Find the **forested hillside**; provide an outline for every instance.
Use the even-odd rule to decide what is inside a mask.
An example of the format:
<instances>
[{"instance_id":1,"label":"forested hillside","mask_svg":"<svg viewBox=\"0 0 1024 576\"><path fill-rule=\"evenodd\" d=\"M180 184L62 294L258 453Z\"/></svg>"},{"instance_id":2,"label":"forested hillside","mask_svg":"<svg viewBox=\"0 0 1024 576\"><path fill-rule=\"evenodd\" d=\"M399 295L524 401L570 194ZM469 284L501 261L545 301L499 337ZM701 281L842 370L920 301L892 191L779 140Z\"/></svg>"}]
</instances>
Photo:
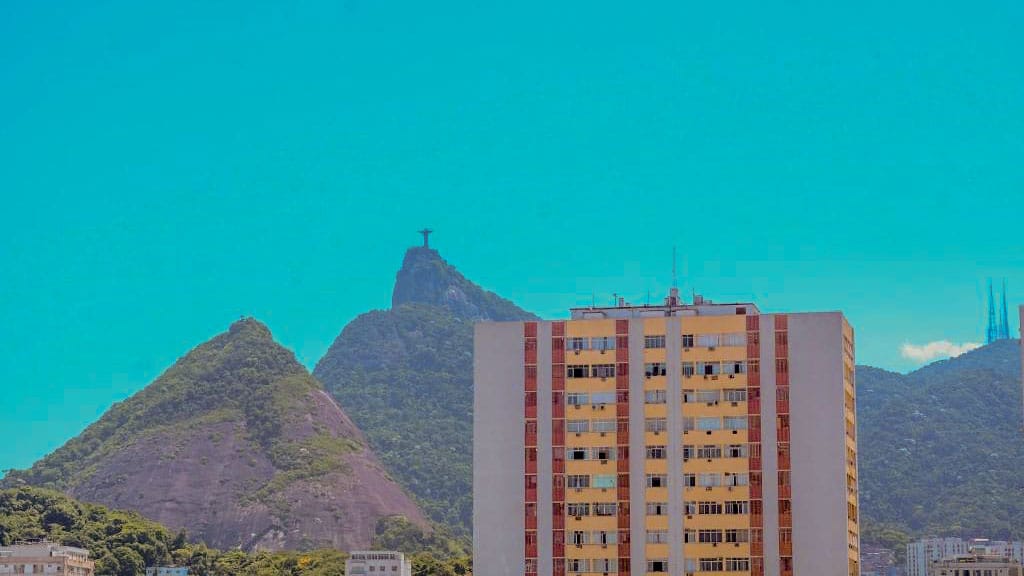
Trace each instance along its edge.
<instances>
[{"instance_id":1,"label":"forested hillside","mask_svg":"<svg viewBox=\"0 0 1024 576\"><path fill-rule=\"evenodd\" d=\"M1024 539L1024 446L1021 408L1020 353L1018 340L999 341L956 358L935 363L905 375L859 365L857 375L862 519L869 539L892 539L895 530L910 535L953 535ZM879 536L885 529L891 533L886 537Z\"/></svg>"},{"instance_id":2,"label":"forested hillside","mask_svg":"<svg viewBox=\"0 0 1024 576\"><path fill-rule=\"evenodd\" d=\"M516 320L536 318L504 299L473 284L429 248L411 248L407 253L393 291L393 309L362 314L347 325L318 364L314 374L347 410L394 476L415 495L430 517L468 535L471 526L472 502L472 327L475 320Z\"/></svg>"}]
</instances>

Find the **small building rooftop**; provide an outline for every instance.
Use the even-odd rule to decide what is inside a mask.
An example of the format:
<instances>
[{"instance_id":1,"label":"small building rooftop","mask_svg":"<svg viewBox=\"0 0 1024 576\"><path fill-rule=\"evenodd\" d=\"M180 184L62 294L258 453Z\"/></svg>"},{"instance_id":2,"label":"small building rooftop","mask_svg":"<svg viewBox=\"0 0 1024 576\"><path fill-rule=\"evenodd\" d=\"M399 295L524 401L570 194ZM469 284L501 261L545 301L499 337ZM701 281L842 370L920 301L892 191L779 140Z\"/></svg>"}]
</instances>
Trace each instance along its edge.
<instances>
[{"instance_id":1,"label":"small building rooftop","mask_svg":"<svg viewBox=\"0 0 1024 576\"><path fill-rule=\"evenodd\" d=\"M571 318L575 320L586 319L635 318L675 316L712 316L735 315L755 315L760 313L756 305L749 302L727 303L716 303L694 294L693 302L688 304L679 297L677 289L673 288L662 304L633 305L620 296L615 306L570 307Z\"/></svg>"}]
</instances>

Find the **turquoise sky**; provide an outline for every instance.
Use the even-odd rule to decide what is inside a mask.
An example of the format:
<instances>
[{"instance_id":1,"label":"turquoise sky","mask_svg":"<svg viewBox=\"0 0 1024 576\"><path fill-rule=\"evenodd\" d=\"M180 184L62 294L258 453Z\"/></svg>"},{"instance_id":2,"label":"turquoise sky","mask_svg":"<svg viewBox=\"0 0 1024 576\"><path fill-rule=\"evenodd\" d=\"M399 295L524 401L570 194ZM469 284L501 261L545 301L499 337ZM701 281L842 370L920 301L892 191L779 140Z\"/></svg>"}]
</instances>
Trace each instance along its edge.
<instances>
[{"instance_id":1,"label":"turquoise sky","mask_svg":"<svg viewBox=\"0 0 1024 576\"><path fill-rule=\"evenodd\" d=\"M843 309L857 328L859 361L905 371L916 364L901 357L900 345L982 340L985 277L1008 277L1011 303L1024 302L1024 175L1024 45L1020 33L1024 3L959 2L735 3L720 11L692 3L352 2L20 2L0 8L0 348L0 388L6 409L0 421L0 469L27 466L153 378L188 350L245 313L260 318L311 367L347 321L365 310L386 307L404 248L419 241L415 229L432 226L435 246L470 278L547 317L618 292L637 302L662 296L670 281L671 248L678 245L683 286L720 300L753 299L768 311Z\"/></svg>"}]
</instances>

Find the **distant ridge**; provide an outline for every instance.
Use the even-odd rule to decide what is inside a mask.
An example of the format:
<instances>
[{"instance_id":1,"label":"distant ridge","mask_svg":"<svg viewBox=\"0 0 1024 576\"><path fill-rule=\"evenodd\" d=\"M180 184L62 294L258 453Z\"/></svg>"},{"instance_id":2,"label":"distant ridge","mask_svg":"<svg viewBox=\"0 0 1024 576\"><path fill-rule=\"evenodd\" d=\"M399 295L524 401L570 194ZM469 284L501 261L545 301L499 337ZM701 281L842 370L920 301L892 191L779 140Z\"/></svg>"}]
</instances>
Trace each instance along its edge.
<instances>
[{"instance_id":1,"label":"distant ridge","mask_svg":"<svg viewBox=\"0 0 1024 576\"><path fill-rule=\"evenodd\" d=\"M314 374L345 407L397 479L414 494L432 518L451 526L463 534L469 534L472 510L471 460L472 436L472 325L475 320L521 320L537 318L509 301L474 284L443 259L436 250L424 247L408 248L394 285L391 310L364 313L346 325L314 370Z\"/></svg>"},{"instance_id":2,"label":"distant ridge","mask_svg":"<svg viewBox=\"0 0 1024 576\"><path fill-rule=\"evenodd\" d=\"M1024 441L1021 425L1020 340L1000 340L952 359L935 362L905 375L866 366L857 366L858 416L862 515L866 530L866 542L878 537L879 532L888 527L913 535L959 535L967 537L1024 538Z\"/></svg>"},{"instance_id":3,"label":"distant ridge","mask_svg":"<svg viewBox=\"0 0 1024 576\"><path fill-rule=\"evenodd\" d=\"M266 326L251 318L232 323L230 329L189 352L146 388L112 408L77 437L24 471L13 471L2 481L6 486L32 485L61 490L78 499L138 513L219 548L304 549L316 547L358 548L370 546L379 522L391 516L404 516L423 527L426 521L419 509L386 474L355 425L290 352L275 342Z\"/></svg>"}]
</instances>

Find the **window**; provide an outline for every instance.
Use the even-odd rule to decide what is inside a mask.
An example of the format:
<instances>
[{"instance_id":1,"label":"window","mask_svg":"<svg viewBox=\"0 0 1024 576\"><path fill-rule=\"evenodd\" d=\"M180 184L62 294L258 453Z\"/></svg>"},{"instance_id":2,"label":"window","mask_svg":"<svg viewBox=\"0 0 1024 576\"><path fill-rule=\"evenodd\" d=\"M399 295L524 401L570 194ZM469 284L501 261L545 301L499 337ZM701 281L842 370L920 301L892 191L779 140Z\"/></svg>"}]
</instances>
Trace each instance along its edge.
<instances>
[{"instance_id":1,"label":"window","mask_svg":"<svg viewBox=\"0 0 1024 576\"><path fill-rule=\"evenodd\" d=\"M692 515L697 513L697 503L692 501L684 501L684 514L688 515Z\"/></svg>"},{"instance_id":2,"label":"window","mask_svg":"<svg viewBox=\"0 0 1024 576\"><path fill-rule=\"evenodd\" d=\"M717 417L699 417L697 420L697 430L712 431L721 429L721 419Z\"/></svg>"},{"instance_id":3,"label":"window","mask_svg":"<svg viewBox=\"0 0 1024 576\"><path fill-rule=\"evenodd\" d=\"M665 459L667 451L665 445L655 445L651 446L647 446L646 451L646 455L647 459Z\"/></svg>"},{"instance_id":4,"label":"window","mask_svg":"<svg viewBox=\"0 0 1024 576\"><path fill-rule=\"evenodd\" d=\"M682 362L682 375L685 377L692 377L695 373L695 364L692 362Z\"/></svg>"},{"instance_id":5,"label":"window","mask_svg":"<svg viewBox=\"0 0 1024 576\"><path fill-rule=\"evenodd\" d=\"M606 404L614 404L616 401L616 396L615 392L596 392L591 394L590 401L591 399L591 404L597 405Z\"/></svg>"},{"instance_id":6,"label":"window","mask_svg":"<svg viewBox=\"0 0 1024 576\"><path fill-rule=\"evenodd\" d=\"M727 446L725 454L729 458L744 458L748 457L748 453L747 446L743 444L732 444Z\"/></svg>"},{"instance_id":7,"label":"window","mask_svg":"<svg viewBox=\"0 0 1024 576\"><path fill-rule=\"evenodd\" d=\"M592 541L597 544L607 545L609 544L617 544L617 531L598 531L593 533Z\"/></svg>"},{"instance_id":8,"label":"window","mask_svg":"<svg viewBox=\"0 0 1024 576\"><path fill-rule=\"evenodd\" d=\"M698 485L702 487L716 487L721 485L721 475L718 473L700 473L698 476Z\"/></svg>"},{"instance_id":9,"label":"window","mask_svg":"<svg viewBox=\"0 0 1024 576\"><path fill-rule=\"evenodd\" d=\"M588 449L581 447L575 447L573 448L568 448L566 451L566 460L574 461L585 460L589 459Z\"/></svg>"},{"instance_id":10,"label":"window","mask_svg":"<svg viewBox=\"0 0 1024 576\"><path fill-rule=\"evenodd\" d=\"M592 421L591 426L593 432L603 433L616 432L616 424L615 420L603 419L601 420L596 420Z\"/></svg>"},{"instance_id":11,"label":"window","mask_svg":"<svg viewBox=\"0 0 1024 576\"><path fill-rule=\"evenodd\" d=\"M610 559L593 559L591 562L592 566L590 571L597 573L607 573L614 570L613 565L614 560Z\"/></svg>"},{"instance_id":12,"label":"window","mask_svg":"<svg viewBox=\"0 0 1024 576\"><path fill-rule=\"evenodd\" d=\"M566 559L566 568L568 572L575 573L582 573L589 572L589 563L588 559L572 558L574 559Z\"/></svg>"},{"instance_id":13,"label":"window","mask_svg":"<svg viewBox=\"0 0 1024 576\"><path fill-rule=\"evenodd\" d=\"M662 404L666 403L666 390L649 390L645 392L645 403L650 404Z\"/></svg>"},{"instance_id":14,"label":"window","mask_svg":"<svg viewBox=\"0 0 1024 576\"><path fill-rule=\"evenodd\" d=\"M668 543L668 535L667 531L661 530L656 530L652 531L647 531L646 538L646 542L649 544L664 544Z\"/></svg>"},{"instance_id":15,"label":"window","mask_svg":"<svg viewBox=\"0 0 1024 576\"><path fill-rule=\"evenodd\" d=\"M663 362L656 362L652 363L645 363L645 376L649 377L656 376L663 376L667 374L666 364Z\"/></svg>"},{"instance_id":16,"label":"window","mask_svg":"<svg viewBox=\"0 0 1024 576\"><path fill-rule=\"evenodd\" d=\"M590 503L567 503L567 512L568 516L581 517L590 515Z\"/></svg>"},{"instance_id":17,"label":"window","mask_svg":"<svg viewBox=\"0 0 1024 576\"><path fill-rule=\"evenodd\" d=\"M713 543L715 544L723 542L723 532L719 529L702 529L698 531L698 543Z\"/></svg>"},{"instance_id":18,"label":"window","mask_svg":"<svg viewBox=\"0 0 1024 576\"><path fill-rule=\"evenodd\" d=\"M723 571L723 567L724 563L722 558L701 558L699 561L699 567L700 571Z\"/></svg>"},{"instance_id":19,"label":"window","mask_svg":"<svg viewBox=\"0 0 1024 576\"><path fill-rule=\"evenodd\" d=\"M683 417L683 428L684 432L686 431L695 430L695 417Z\"/></svg>"},{"instance_id":20,"label":"window","mask_svg":"<svg viewBox=\"0 0 1024 576\"><path fill-rule=\"evenodd\" d=\"M720 396L720 391L716 389L711 390L698 390L696 393L696 401L699 403L718 403Z\"/></svg>"},{"instance_id":21,"label":"window","mask_svg":"<svg viewBox=\"0 0 1024 576\"><path fill-rule=\"evenodd\" d=\"M597 364L592 366L592 373L593 377L604 378L615 378L615 364Z\"/></svg>"},{"instance_id":22,"label":"window","mask_svg":"<svg viewBox=\"0 0 1024 576\"><path fill-rule=\"evenodd\" d=\"M654 560L648 560L647 565L647 572L652 573L663 573L668 571L668 561L664 559L656 559Z\"/></svg>"},{"instance_id":23,"label":"window","mask_svg":"<svg viewBox=\"0 0 1024 576\"><path fill-rule=\"evenodd\" d=\"M750 562L748 558L727 558L725 561L725 571L741 571L745 572L750 570Z\"/></svg>"},{"instance_id":24,"label":"window","mask_svg":"<svg viewBox=\"0 0 1024 576\"><path fill-rule=\"evenodd\" d=\"M644 349L661 349L665 348L666 338L664 335L645 335L644 340Z\"/></svg>"},{"instance_id":25,"label":"window","mask_svg":"<svg viewBox=\"0 0 1024 576\"><path fill-rule=\"evenodd\" d=\"M594 475L592 478L592 487L600 489L610 489L616 487L616 475Z\"/></svg>"},{"instance_id":26,"label":"window","mask_svg":"<svg viewBox=\"0 0 1024 576\"><path fill-rule=\"evenodd\" d=\"M682 389L683 403L692 403L696 402L696 391L691 389Z\"/></svg>"},{"instance_id":27,"label":"window","mask_svg":"<svg viewBox=\"0 0 1024 576\"><path fill-rule=\"evenodd\" d=\"M648 432L654 432L658 433L663 432L667 429L667 422L666 418L646 418L645 421L645 430Z\"/></svg>"},{"instance_id":28,"label":"window","mask_svg":"<svg viewBox=\"0 0 1024 576\"><path fill-rule=\"evenodd\" d=\"M749 541L749 532L745 529L727 529L725 532L725 542L730 543L745 543Z\"/></svg>"},{"instance_id":29,"label":"window","mask_svg":"<svg viewBox=\"0 0 1024 576\"><path fill-rule=\"evenodd\" d=\"M743 402L747 400L747 391L744 389L724 389L723 392L723 397L724 401L731 402Z\"/></svg>"},{"instance_id":30,"label":"window","mask_svg":"<svg viewBox=\"0 0 1024 576\"><path fill-rule=\"evenodd\" d=\"M728 474L726 477L726 486L745 486L749 484L749 475L746 473L735 473L733 474Z\"/></svg>"},{"instance_id":31,"label":"window","mask_svg":"<svg viewBox=\"0 0 1024 576\"><path fill-rule=\"evenodd\" d=\"M696 453L695 447L692 445L683 445L683 455L684 461L690 459L694 457Z\"/></svg>"},{"instance_id":32,"label":"window","mask_svg":"<svg viewBox=\"0 0 1024 576\"><path fill-rule=\"evenodd\" d=\"M705 445L697 448L697 458L713 459L714 458L721 458L722 454L721 446L715 445Z\"/></svg>"},{"instance_id":33,"label":"window","mask_svg":"<svg viewBox=\"0 0 1024 576\"><path fill-rule=\"evenodd\" d=\"M617 503L594 503L594 514L597 516L615 516L617 513Z\"/></svg>"},{"instance_id":34,"label":"window","mask_svg":"<svg viewBox=\"0 0 1024 576\"><path fill-rule=\"evenodd\" d=\"M568 475L566 478L566 483L568 488L579 489L590 487L590 476L586 475Z\"/></svg>"},{"instance_id":35,"label":"window","mask_svg":"<svg viewBox=\"0 0 1024 576\"><path fill-rule=\"evenodd\" d=\"M746 365L745 361L726 361L722 363L722 372L729 375L740 374L746 374Z\"/></svg>"},{"instance_id":36,"label":"window","mask_svg":"<svg viewBox=\"0 0 1024 576\"><path fill-rule=\"evenodd\" d=\"M593 459L605 461L606 460L612 460L616 459L616 449L613 447L596 447L591 450Z\"/></svg>"},{"instance_id":37,"label":"window","mask_svg":"<svg viewBox=\"0 0 1024 576\"><path fill-rule=\"evenodd\" d=\"M697 336L696 346L701 347L706 347L711 348L716 347L720 345L720 335L716 334L703 334Z\"/></svg>"},{"instance_id":38,"label":"window","mask_svg":"<svg viewBox=\"0 0 1024 576\"><path fill-rule=\"evenodd\" d=\"M616 346L614 337L608 336L604 337L592 337L591 344L592 349L601 351L610 350L614 350Z\"/></svg>"},{"instance_id":39,"label":"window","mask_svg":"<svg viewBox=\"0 0 1024 576\"><path fill-rule=\"evenodd\" d=\"M743 500L727 500L725 503L725 512L728 515L746 515L746 513L751 513L751 509L750 502Z\"/></svg>"},{"instance_id":40,"label":"window","mask_svg":"<svg viewBox=\"0 0 1024 576\"><path fill-rule=\"evenodd\" d=\"M696 543L697 537L696 530L692 529L684 529L684 538L683 540L684 544Z\"/></svg>"},{"instance_id":41,"label":"window","mask_svg":"<svg viewBox=\"0 0 1024 576\"><path fill-rule=\"evenodd\" d=\"M667 515L668 511L668 504L661 502L650 502L646 504L646 512L648 516L662 516Z\"/></svg>"},{"instance_id":42,"label":"window","mask_svg":"<svg viewBox=\"0 0 1024 576\"><path fill-rule=\"evenodd\" d=\"M568 420L566 423L567 431L571 433L584 433L589 431L590 421L586 420Z\"/></svg>"},{"instance_id":43,"label":"window","mask_svg":"<svg viewBox=\"0 0 1024 576\"><path fill-rule=\"evenodd\" d=\"M588 394L584 393L567 393L566 398L567 405L574 406L584 405L588 403Z\"/></svg>"},{"instance_id":44,"label":"window","mask_svg":"<svg viewBox=\"0 0 1024 576\"><path fill-rule=\"evenodd\" d=\"M566 339L566 350L584 350L588 349L588 339L581 337L570 337Z\"/></svg>"},{"instance_id":45,"label":"window","mask_svg":"<svg viewBox=\"0 0 1024 576\"><path fill-rule=\"evenodd\" d=\"M746 332L740 332L738 333L727 333L721 335L721 345L724 346L740 346L738 347L746 346Z\"/></svg>"},{"instance_id":46,"label":"window","mask_svg":"<svg viewBox=\"0 0 1024 576\"><path fill-rule=\"evenodd\" d=\"M588 365L567 365L567 378L585 378L589 376L589 369Z\"/></svg>"},{"instance_id":47,"label":"window","mask_svg":"<svg viewBox=\"0 0 1024 576\"><path fill-rule=\"evenodd\" d=\"M683 334L681 339L683 348L694 348L694 334Z\"/></svg>"},{"instance_id":48,"label":"window","mask_svg":"<svg viewBox=\"0 0 1024 576\"><path fill-rule=\"evenodd\" d=\"M728 430L743 430L747 429L747 420L746 416L726 416L724 419L724 428Z\"/></svg>"},{"instance_id":49,"label":"window","mask_svg":"<svg viewBox=\"0 0 1024 576\"><path fill-rule=\"evenodd\" d=\"M715 514L722 514L723 506L721 502L707 501L703 501L698 503L698 513L702 515Z\"/></svg>"},{"instance_id":50,"label":"window","mask_svg":"<svg viewBox=\"0 0 1024 576\"><path fill-rule=\"evenodd\" d=\"M684 487L696 487L696 475L691 473L685 473L683 476L683 483Z\"/></svg>"},{"instance_id":51,"label":"window","mask_svg":"<svg viewBox=\"0 0 1024 576\"><path fill-rule=\"evenodd\" d=\"M574 545L585 545L590 543L590 533L583 531L572 531L570 538L570 542Z\"/></svg>"},{"instance_id":52,"label":"window","mask_svg":"<svg viewBox=\"0 0 1024 576\"><path fill-rule=\"evenodd\" d=\"M697 372L698 374L707 376L720 374L721 368L721 364L718 362L697 362Z\"/></svg>"},{"instance_id":53,"label":"window","mask_svg":"<svg viewBox=\"0 0 1024 576\"><path fill-rule=\"evenodd\" d=\"M667 476L659 474L646 474L646 486L649 488L660 488L667 487Z\"/></svg>"}]
</instances>

